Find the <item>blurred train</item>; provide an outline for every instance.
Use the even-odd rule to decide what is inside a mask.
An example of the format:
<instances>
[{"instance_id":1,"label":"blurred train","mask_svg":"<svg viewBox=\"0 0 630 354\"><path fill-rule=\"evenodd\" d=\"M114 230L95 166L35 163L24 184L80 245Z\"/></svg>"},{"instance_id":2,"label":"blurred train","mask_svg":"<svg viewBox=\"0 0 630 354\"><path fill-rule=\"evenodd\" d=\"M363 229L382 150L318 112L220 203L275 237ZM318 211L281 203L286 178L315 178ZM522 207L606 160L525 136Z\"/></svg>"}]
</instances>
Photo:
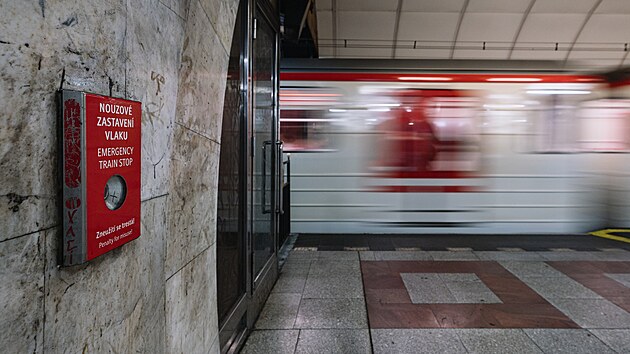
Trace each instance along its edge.
<instances>
[{"instance_id":1,"label":"blurred train","mask_svg":"<svg viewBox=\"0 0 630 354\"><path fill-rule=\"evenodd\" d=\"M605 227L630 227L630 110L629 90L623 84L613 87L600 76L575 74L549 69L523 70L519 69L472 71L461 70L437 71L414 66L413 62L371 61L318 62L306 61L282 65L280 97L280 128L285 152L291 158L291 230L298 233L579 233Z\"/></svg>"}]
</instances>

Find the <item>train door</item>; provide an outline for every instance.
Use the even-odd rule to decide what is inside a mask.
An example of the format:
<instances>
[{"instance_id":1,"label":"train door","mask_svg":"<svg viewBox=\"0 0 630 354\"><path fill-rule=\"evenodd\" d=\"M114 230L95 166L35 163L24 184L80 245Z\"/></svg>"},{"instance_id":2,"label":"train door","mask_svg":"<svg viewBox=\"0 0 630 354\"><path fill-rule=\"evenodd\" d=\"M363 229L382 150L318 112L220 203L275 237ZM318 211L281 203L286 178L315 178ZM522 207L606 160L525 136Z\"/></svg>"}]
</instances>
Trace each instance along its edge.
<instances>
[{"instance_id":1,"label":"train door","mask_svg":"<svg viewBox=\"0 0 630 354\"><path fill-rule=\"evenodd\" d=\"M253 325L277 277L278 272L276 252L278 245L277 237L279 221L278 191L281 145L278 141L278 114L277 103L278 81L277 69L279 21L268 0L243 1L239 8L231 50L225 99L222 131L217 222L217 297L220 333L219 334L221 353L231 353L236 351Z\"/></svg>"}]
</instances>

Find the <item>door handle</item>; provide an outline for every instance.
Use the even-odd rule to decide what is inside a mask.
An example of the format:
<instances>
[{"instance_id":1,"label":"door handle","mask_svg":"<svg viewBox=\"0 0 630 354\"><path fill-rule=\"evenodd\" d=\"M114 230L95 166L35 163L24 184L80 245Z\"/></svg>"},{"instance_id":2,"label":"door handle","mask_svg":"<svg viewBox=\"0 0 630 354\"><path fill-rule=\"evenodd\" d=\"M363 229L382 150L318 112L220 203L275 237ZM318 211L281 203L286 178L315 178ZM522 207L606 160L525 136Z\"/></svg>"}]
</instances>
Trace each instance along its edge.
<instances>
[{"instance_id":1,"label":"door handle","mask_svg":"<svg viewBox=\"0 0 630 354\"><path fill-rule=\"evenodd\" d=\"M267 175L266 171L267 167L267 146L273 145L273 141L264 141L262 145L262 192L261 190L262 196L262 206L261 204L263 214L268 214L272 212L271 207L268 210L267 205L266 191L267 181L266 183Z\"/></svg>"},{"instance_id":2,"label":"door handle","mask_svg":"<svg viewBox=\"0 0 630 354\"><path fill-rule=\"evenodd\" d=\"M277 173L279 177L279 183L277 183L278 206L277 213L284 214L283 199L284 183L284 175L282 172L282 167L284 163L283 160L283 141L279 140L276 141L277 153Z\"/></svg>"}]
</instances>

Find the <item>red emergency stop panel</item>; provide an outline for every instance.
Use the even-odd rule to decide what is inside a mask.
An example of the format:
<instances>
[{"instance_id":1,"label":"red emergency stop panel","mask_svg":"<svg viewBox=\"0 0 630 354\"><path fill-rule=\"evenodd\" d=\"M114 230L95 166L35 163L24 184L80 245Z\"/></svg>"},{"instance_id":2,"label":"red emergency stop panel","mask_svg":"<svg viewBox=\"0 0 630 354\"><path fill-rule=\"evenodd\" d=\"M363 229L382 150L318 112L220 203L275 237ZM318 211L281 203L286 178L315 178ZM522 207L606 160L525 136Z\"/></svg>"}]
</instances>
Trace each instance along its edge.
<instances>
[{"instance_id":1,"label":"red emergency stop panel","mask_svg":"<svg viewBox=\"0 0 630 354\"><path fill-rule=\"evenodd\" d=\"M63 220L63 265L71 265L83 263L112 250L140 236L140 225L141 205L140 200L141 168L141 103L139 102L68 90L63 90L61 96L61 123L62 156L61 160L63 200L62 206Z\"/></svg>"}]
</instances>

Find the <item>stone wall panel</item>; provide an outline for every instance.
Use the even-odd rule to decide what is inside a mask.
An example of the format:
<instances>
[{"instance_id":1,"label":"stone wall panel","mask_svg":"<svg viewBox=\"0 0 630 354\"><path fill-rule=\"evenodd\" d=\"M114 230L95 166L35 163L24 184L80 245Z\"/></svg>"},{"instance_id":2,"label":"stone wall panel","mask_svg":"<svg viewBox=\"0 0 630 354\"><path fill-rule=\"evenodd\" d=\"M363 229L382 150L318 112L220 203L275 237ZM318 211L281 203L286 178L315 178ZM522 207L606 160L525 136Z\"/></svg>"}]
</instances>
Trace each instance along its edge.
<instances>
[{"instance_id":1,"label":"stone wall panel","mask_svg":"<svg viewBox=\"0 0 630 354\"><path fill-rule=\"evenodd\" d=\"M44 249L44 232L40 232L7 241L0 242L0 287L0 342L2 346L0 351L8 353L43 353L44 303L44 266L45 262Z\"/></svg>"},{"instance_id":2,"label":"stone wall panel","mask_svg":"<svg viewBox=\"0 0 630 354\"><path fill-rule=\"evenodd\" d=\"M157 0L130 2L128 10L126 77L128 98L142 102L142 200L168 193L168 179L170 171L170 157L172 142L172 128L174 121L178 88L178 76L184 32L184 20L171 10Z\"/></svg>"},{"instance_id":3,"label":"stone wall panel","mask_svg":"<svg viewBox=\"0 0 630 354\"><path fill-rule=\"evenodd\" d=\"M216 267L215 246L213 245L191 261L183 268L169 279L166 284L166 308L167 348L169 353L196 353L209 352L218 336L218 316L216 304L216 280L215 271ZM203 294L208 296L198 296Z\"/></svg>"},{"instance_id":4,"label":"stone wall panel","mask_svg":"<svg viewBox=\"0 0 630 354\"><path fill-rule=\"evenodd\" d=\"M216 236L216 213L219 151L219 145L212 141L180 125L176 125L172 161L171 188L169 202L169 231L166 241L166 278L170 277L192 259L214 243Z\"/></svg>"},{"instance_id":5,"label":"stone wall panel","mask_svg":"<svg viewBox=\"0 0 630 354\"><path fill-rule=\"evenodd\" d=\"M224 48L229 52L233 35L234 26L237 12L238 12L239 0L200 0L202 6L206 13Z\"/></svg>"},{"instance_id":6,"label":"stone wall panel","mask_svg":"<svg viewBox=\"0 0 630 354\"><path fill-rule=\"evenodd\" d=\"M20 1L3 3L0 21L9 28L17 29L0 49L0 101L11 103L0 105L0 124L4 127L0 132L0 193L2 209L0 215L7 224L0 236L1 240L45 229L57 224L55 211L57 178L57 115L56 92L60 87L123 97L125 88L125 65L124 52L126 9L123 0L100 1L96 0L70 4L58 0L42 2L44 7Z\"/></svg>"},{"instance_id":7,"label":"stone wall panel","mask_svg":"<svg viewBox=\"0 0 630 354\"><path fill-rule=\"evenodd\" d=\"M165 344L164 309L165 290L164 275L164 243L166 212L165 203L167 196L142 203L142 232L139 238L124 245L83 265L65 268L57 268L58 232L52 232L46 235L47 253L46 284L46 325L45 338L46 352L132 352L163 353Z\"/></svg>"},{"instance_id":8,"label":"stone wall panel","mask_svg":"<svg viewBox=\"0 0 630 354\"><path fill-rule=\"evenodd\" d=\"M217 142L220 141L223 105L226 82L229 55L222 45L202 7L198 2L193 2L190 9L184 42L180 75L176 121L180 124L189 128Z\"/></svg>"}]
</instances>

